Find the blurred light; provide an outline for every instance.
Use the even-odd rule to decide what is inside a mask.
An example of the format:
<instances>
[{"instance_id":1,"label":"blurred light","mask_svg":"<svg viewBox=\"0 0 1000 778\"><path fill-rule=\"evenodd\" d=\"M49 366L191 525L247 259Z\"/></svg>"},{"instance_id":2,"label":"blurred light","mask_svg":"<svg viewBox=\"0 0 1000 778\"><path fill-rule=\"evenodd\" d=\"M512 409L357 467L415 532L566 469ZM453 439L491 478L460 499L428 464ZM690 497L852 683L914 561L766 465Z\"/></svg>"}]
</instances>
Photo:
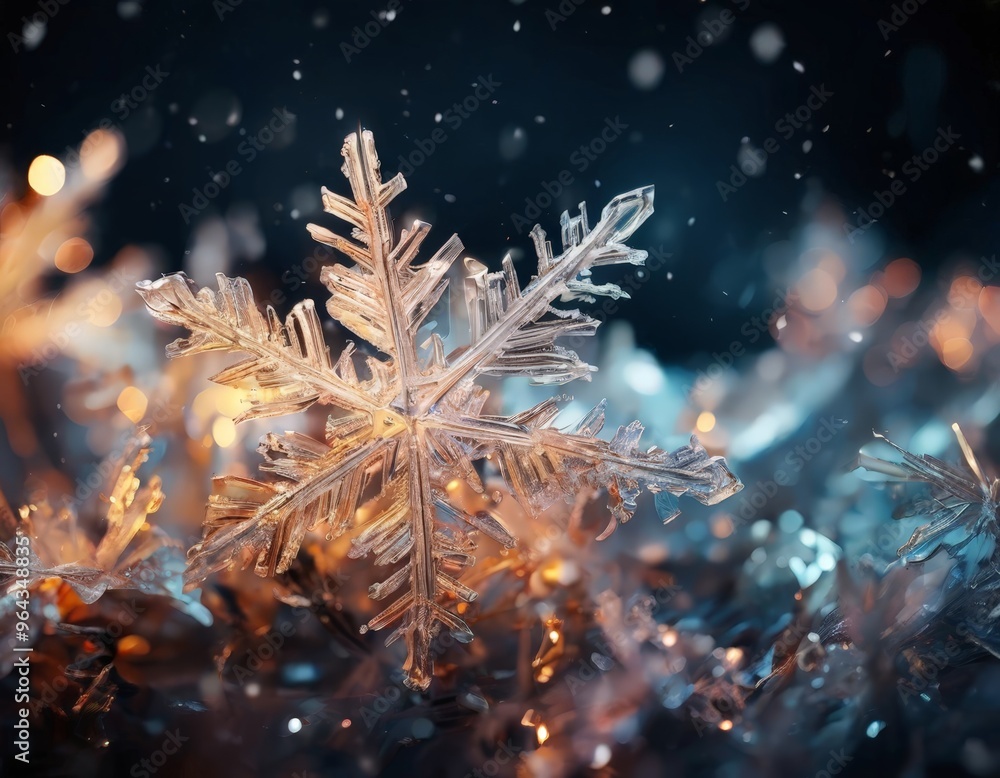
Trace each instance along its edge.
<instances>
[{"instance_id":1,"label":"blurred light","mask_svg":"<svg viewBox=\"0 0 1000 778\"><path fill-rule=\"evenodd\" d=\"M289 731L294 734L299 732L302 728L302 723L300 719L296 718L291 718L288 722L287 726Z\"/></svg>"},{"instance_id":2,"label":"blurred light","mask_svg":"<svg viewBox=\"0 0 1000 778\"><path fill-rule=\"evenodd\" d=\"M844 263L840 256L833 252L829 251L823 251L821 256L816 265L817 268L826 272L833 277L834 281L839 284L846 276L846 268Z\"/></svg>"},{"instance_id":3,"label":"blurred light","mask_svg":"<svg viewBox=\"0 0 1000 778\"><path fill-rule=\"evenodd\" d=\"M799 281L797 287L800 301L803 307L810 312L817 313L826 309L836 301L838 292L836 281L831 274L824 270L817 268L806 272Z\"/></svg>"},{"instance_id":4,"label":"blurred light","mask_svg":"<svg viewBox=\"0 0 1000 778\"><path fill-rule=\"evenodd\" d=\"M115 132L102 130L95 130L86 137L80 149L80 163L82 171L85 177L93 181L103 181L110 177L118 168L123 158L124 144L120 135Z\"/></svg>"},{"instance_id":5,"label":"blurred light","mask_svg":"<svg viewBox=\"0 0 1000 778\"><path fill-rule=\"evenodd\" d=\"M537 738L539 745L543 745L547 741L549 737L549 733L547 728L545 724L539 724L536 731Z\"/></svg>"},{"instance_id":6,"label":"blurred light","mask_svg":"<svg viewBox=\"0 0 1000 778\"><path fill-rule=\"evenodd\" d=\"M885 289L890 297L899 298L907 296L916 290L919 285L921 277L921 270L918 264L909 258L898 258L890 263L885 269L883 280Z\"/></svg>"},{"instance_id":7,"label":"blurred light","mask_svg":"<svg viewBox=\"0 0 1000 778\"><path fill-rule=\"evenodd\" d=\"M944 342L941 353L941 361L949 368L953 370L959 370L968 363L972 356L974 351L972 344L967 338L952 338Z\"/></svg>"},{"instance_id":8,"label":"blurred light","mask_svg":"<svg viewBox=\"0 0 1000 778\"><path fill-rule=\"evenodd\" d=\"M957 308L969 308L974 307L982 288L982 284L975 278L971 276L958 276L953 280L949 291L948 300L950 304Z\"/></svg>"},{"instance_id":9,"label":"blurred light","mask_svg":"<svg viewBox=\"0 0 1000 778\"><path fill-rule=\"evenodd\" d=\"M32 189L42 196L50 196L55 194L63 188L65 181L65 168L59 160L49 155L42 155L35 158L30 165L28 172L28 182Z\"/></svg>"},{"instance_id":10,"label":"blurred light","mask_svg":"<svg viewBox=\"0 0 1000 778\"><path fill-rule=\"evenodd\" d=\"M240 415L244 410L243 401L243 393L238 389L226 386L220 386L215 388L215 406L217 411L224 416L234 419Z\"/></svg>"},{"instance_id":11,"label":"blurred light","mask_svg":"<svg viewBox=\"0 0 1000 778\"><path fill-rule=\"evenodd\" d=\"M649 395L655 395L663 389L664 379L661 368L657 365L646 361L632 360L626 366L624 370L624 378L631 388L642 394Z\"/></svg>"},{"instance_id":12,"label":"blurred light","mask_svg":"<svg viewBox=\"0 0 1000 778\"><path fill-rule=\"evenodd\" d=\"M759 62L768 64L777 60L785 47L785 39L780 29L775 24L765 23L757 27L751 35L749 43L753 54Z\"/></svg>"},{"instance_id":13,"label":"blurred light","mask_svg":"<svg viewBox=\"0 0 1000 778\"><path fill-rule=\"evenodd\" d=\"M994 332L1000 334L1000 287L992 286L987 286L982 289L979 296L978 301L979 310L987 322Z\"/></svg>"},{"instance_id":14,"label":"blurred light","mask_svg":"<svg viewBox=\"0 0 1000 778\"><path fill-rule=\"evenodd\" d=\"M631 58L628 64L628 77L634 87L643 90L650 90L655 89L662 79L665 69L665 64L659 53L651 49L644 49L635 53Z\"/></svg>"},{"instance_id":15,"label":"blurred light","mask_svg":"<svg viewBox=\"0 0 1000 778\"><path fill-rule=\"evenodd\" d=\"M114 324L120 316L122 311L122 305L121 300L108 284L100 283L96 294L91 296L88 302L88 310L90 314L90 323L99 327L108 327Z\"/></svg>"},{"instance_id":16,"label":"blurred light","mask_svg":"<svg viewBox=\"0 0 1000 778\"><path fill-rule=\"evenodd\" d=\"M144 393L134 386L127 386L122 390L117 399L117 407L133 424L138 423L144 416L148 405L148 401Z\"/></svg>"},{"instance_id":17,"label":"blurred light","mask_svg":"<svg viewBox=\"0 0 1000 778\"><path fill-rule=\"evenodd\" d=\"M696 429L700 432L706 433L711 431L716 425L716 418L714 414L705 410L697 416Z\"/></svg>"},{"instance_id":18,"label":"blurred light","mask_svg":"<svg viewBox=\"0 0 1000 778\"><path fill-rule=\"evenodd\" d=\"M149 643L144 637L137 635L125 635L117 643L115 652L119 655L124 655L139 656L148 654L151 648Z\"/></svg>"},{"instance_id":19,"label":"blurred light","mask_svg":"<svg viewBox=\"0 0 1000 778\"><path fill-rule=\"evenodd\" d=\"M734 527L732 520L727 515L720 515L711 522L711 532L714 537L718 539L724 539L728 537L732 534Z\"/></svg>"},{"instance_id":20,"label":"blurred light","mask_svg":"<svg viewBox=\"0 0 1000 778\"><path fill-rule=\"evenodd\" d=\"M719 725L719 729L723 731L728 731L732 729L733 723L729 720L722 720Z\"/></svg>"},{"instance_id":21,"label":"blurred light","mask_svg":"<svg viewBox=\"0 0 1000 778\"><path fill-rule=\"evenodd\" d=\"M212 435L217 445L224 448L232 445L236 437L235 424L231 419L224 417L217 417L213 423L212 430Z\"/></svg>"},{"instance_id":22,"label":"blurred light","mask_svg":"<svg viewBox=\"0 0 1000 778\"><path fill-rule=\"evenodd\" d=\"M611 749L605 744L599 744L595 749L593 759L590 767L595 770L600 769L608 764L612 755Z\"/></svg>"},{"instance_id":23,"label":"blurred light","mask_svg":"<svg viewBox=\"0 0 1000 778\"><path fill-rule=\"evenodd\" d=\"M974 321L967 324L957 314L941 320L935 323L930 332L930 341L939 352L943 352L944 346L947 342L953 339L967 339L971 334Z\"/></svg>"},{"instance_id":24,"label":"blurred light","mask_svg":"<svg viewBox=\"0 0 1000 778\"><path fill-rule=\"evenodd\" d=\"M887 296L880 288L870 285L866 285L853 292L846 303L855 322L862 326L869 326L880 318L885 309L887 301Z\"/></svg>"},{"instance_id":25,"label":"blurred light","mask_svg":"<svg viewBox=\"0 0 1000 778\"><path fill-rule=\"evenodd\" d=\"M61 271L70 274L80 272L88 266L94 257L94 251L90 244L83 238L75 237L67 240L60 245L55 254L55 266Z\"/></svg>"}]
</instances>

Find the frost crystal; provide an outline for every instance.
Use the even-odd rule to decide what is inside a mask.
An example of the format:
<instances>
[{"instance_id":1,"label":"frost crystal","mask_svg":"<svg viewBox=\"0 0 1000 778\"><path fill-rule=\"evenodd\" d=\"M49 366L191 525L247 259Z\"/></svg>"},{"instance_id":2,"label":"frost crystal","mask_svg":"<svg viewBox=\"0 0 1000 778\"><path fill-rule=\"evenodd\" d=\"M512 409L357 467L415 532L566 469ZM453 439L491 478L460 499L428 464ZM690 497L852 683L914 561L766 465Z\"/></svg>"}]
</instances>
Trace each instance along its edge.
<instances>
[{"instance_id":1,"label":"frost crystal","mask_svg":"<svg viewBox=\"0 0 1000 778\"><path fill-rule=\"evenodd\" d=\"M593 302L596 296L627 297L617 285L591 283L591 268L614 264L642 264L647 254L623 244L653 211L652 186L614 197L591 229L583 204L578 217L560 216L563 252L555 256L540 226L531 233L538 259L537 273L523 290L508 254L499 273L468 257L463 260L465 293L471 328L470 343L447 354L437 333L418 344L418 330L448 287L451 267L464 251L455 235L422 265L414 262L431 225L418 221L396 239L386 207L406 186L401 174L383 184L372 134L366 131L348 136L342 150L353 199L323 189L324 209L353 226L350 239L310 224L312 237L344 254L352 263L325 266L320 277L332 294L326 306L331 316L377 350L360 376L352 343L332 361L313 301L299 302L283 323L272 308L259 312L247 281L218 275L218 290L200 289L181 273L138 285L153 316L192 332L167 348L170 357L220 350L245 353L247 358L213 376L215 382L246 391L249 407L237 421L301 412L317 403L337 409L327 417L324 441L295 432L265 435L259 447L270 482L231 476L217 478L208 506L203 540L192 549L187 577L189 586L252 555L259 575L268 576L288 570L307 532L324 524L330 538L349 530L363 505L366 518L349 555L397 568L368 592L375 601L403 592L366 626L374 631L399 623L386 644L405 638L407 684L425 690L432 677L430 642L443 627L464 643L473 633L448 605L477 595L457 578L474 560L476 530L509 549L518 543L501 521L487 510L469 512L449 499L448 484L460 478L481 494L485 490L475 462L488 459L497 466L511 494L534 516L559 499L572 499L582 490L608 490L613 526L632 517L640 491L689 493L704 504L714 504L742 488L721 458L709 456L696 440L674 452L638 447L643 428L637 421L620 428L609 442L597 437L604 420L604 402L567 430L551 426L559 410L553 399L510 417L484 414L488 392L476 383L478 376L530 377L535 384L560 384L588 376L594 368L556 341L559 337L593 335L599 322L577 311L551 307L556 299Z\"/></svg>"}]
</instances>

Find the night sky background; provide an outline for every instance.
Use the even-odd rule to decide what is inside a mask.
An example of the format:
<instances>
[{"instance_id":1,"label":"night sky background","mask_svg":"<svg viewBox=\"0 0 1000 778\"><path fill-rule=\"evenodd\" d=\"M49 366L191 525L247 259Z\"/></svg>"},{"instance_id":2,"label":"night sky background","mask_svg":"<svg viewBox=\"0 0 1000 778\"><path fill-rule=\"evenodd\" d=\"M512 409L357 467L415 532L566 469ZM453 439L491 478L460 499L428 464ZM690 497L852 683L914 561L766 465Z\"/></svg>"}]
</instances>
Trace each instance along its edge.
<instances>
[{"instance_id":1,"label":"night sky background","mask_svg":"<svg viewBox=\"0 0 1000 778\"><path fill-rule=\"evenodd\" d=\"M880 220L874 263L884 256L914 255L927 272L958 252L990 254L997 243L998 90L997 3L927 1L893 31L891 3L714 2L455 3L398 0L396 17L347 60L344 44L384 6L377 3L88 3L70 0L48 19L41 42L14 52L11 34L23 35L23 14L39 13L39 4L3 2L5 111L0 130L0 154L22 183L30 159L43 152L61 156L106 118L122 128L129 143L129 163L113 182L97 218L96 266L129 242L163 247L163 271L179 269L198 219L186 222L179 208L233 159L242 169L202 216L251 204L266 242L260 262L276 276L314 250L304 224L317 218L319 185L342 189L339 154L342 138L360 123L375 132L386 178L438 127L448 136L409 178L402 206L434 224L437 243L458 231L469 253L495 266L507 250L531 251L526 232L519 235L511 218L565 169L574 180L538 220L554 235L560 210L586 200L594 213L614 194L649 183L656 185L656 214L637 237L640 246L672 253L668 266L640 288L621 314L637 324L639 342L665 360L688 361L727 342L745 319L752 284L759 308L769 293L758 278L767 248L792 236L819 194L851 215L892 182L886 175L932 142L939 128L951 126L961 139ZM759 146L820 84L835 95L768 160L765 171L723 202L716 182L729 179L744 136ZM282 107L296 116L293 126L249 162L240 153L241 131L254 134ZM480 77L499 83L493 95L455 129L434 117L471 94ZM569 160L575 149L591 141L616 116L628 129L581 173ZM749 37L765 23L777 26L786 44L777 60L764 64L751 51ZM658 54L664 70L653 88L638 88L629 70L633 57L643 51ZM119 97L140 84L148 66L170 74L124 119ZM674 61L720 17L732 22L690 63ZM248 272L237 251L236 272Z\"/></svg>"}]
</instances>

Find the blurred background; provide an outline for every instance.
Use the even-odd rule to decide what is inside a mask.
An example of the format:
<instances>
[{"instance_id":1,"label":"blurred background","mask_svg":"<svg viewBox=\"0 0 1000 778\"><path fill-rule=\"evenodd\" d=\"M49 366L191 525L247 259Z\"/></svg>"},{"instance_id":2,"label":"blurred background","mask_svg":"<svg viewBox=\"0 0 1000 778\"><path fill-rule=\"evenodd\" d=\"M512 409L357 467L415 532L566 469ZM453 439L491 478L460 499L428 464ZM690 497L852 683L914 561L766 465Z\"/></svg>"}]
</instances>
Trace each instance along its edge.
<instances>
[{"instance_id":1,"label":"blurred background","mask_svg":"<svg viewBox=\"0 0 1000 778\"><path fill-rule=\"evenodd\" d=\"M689 769L691 774L772 775L789 769L766 748L797 732L810 759L825 748L864 746L847 772L892 764L976 775L1000 774L1000 759L987 735L997 705L953 728L923 751L909 744L939 714L854 705L838 741L818 721L735 716L696 675L753 688L747 673L806 600L817 624L843 605L843 576L885 570L919 520L891 521L897 492L875 488L852 472L858 451L880 431L908 449L957 462L956 422L987 464L1000 458L998 161L1000 150L1000 8L993 0L811 4L758 0L605 3L596 1L275 3L233 0L162 2L4 2L0 17L6 109L0 122L0 315L0 486L12 506L58 492L81 502L98 461L121 452L123 431L136 421L151 424L152 454L171 507L164 526L180 547L194 541L213 472L253 473L259 425L233 426L240 404L206 382L218 363L166 364L161 347L176 335L149 319L131 289L136 281L179 269L208 286L217 272L244 276L283 313L303 297L325 298L308 221L334 226L321 210L320 186L344 193L340 151L344 136L361 126L375 133L385 179L401 170L408 180L395 221L428 220L434 247L457 231L469 254L495 268L509 251L523 280L533 273L532 224L557 235L559 214L586 202L593 219L612 196L650 183L656 187L656 212L631 241L651 255L645 270L608 272L633 298L603 311L600 337L573 346L602 369L591 383L570 387L567 422L607 396L610 426L642 418L650 445L676 446L695 432L710 451L724 456L747 488L721 507L687 506L669 533L655 521L673 508L653 503L595 553L608 561L633 553L689 592L654 619L712 638L727 649L715 670L691 670L690 687L665 688L662 673L644 686L681 724L642 714L608 738L607 758L592 738L559 753L567 771L615 767L622 775ZM401 762L384 737L369 751L397 771L435 747L422 725L391 741L410 747ZM191 721L222 692L184 677ZM506 409L522 409L545 394L512 380L500 392ZM1000 680L990 667L959 682L949 710L972 704L962 694ZM725 743L703 738L682 714L697 699L698 714ZM292 734L286 700L268 710ZM849 706L854 693L832 693L819 704ZM460 343L464 326L456 298L451 336ZM587 586L596 601L615 574ZM816 630L826 650L844 635ZM547 761L532 765L539 774L562 774ZM185 613L199 619L201 606L181 599ZM539 720L524 714L540 747ZM794 682L816 692L813 676Z\"/></svg>"}]
</instances>

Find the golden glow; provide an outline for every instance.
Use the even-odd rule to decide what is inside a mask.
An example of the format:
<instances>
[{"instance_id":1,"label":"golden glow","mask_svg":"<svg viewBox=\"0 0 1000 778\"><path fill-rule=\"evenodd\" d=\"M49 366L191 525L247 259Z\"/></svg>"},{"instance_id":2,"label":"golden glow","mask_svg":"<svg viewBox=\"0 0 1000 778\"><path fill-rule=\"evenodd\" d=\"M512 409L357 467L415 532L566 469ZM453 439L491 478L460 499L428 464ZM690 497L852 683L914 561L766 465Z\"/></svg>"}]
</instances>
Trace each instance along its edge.
<instances>
[{"instance_id":1,"label":"golden glow","mask_svg":"<svg viewBox=\"0 0 1000 778\"><path fill-rule=\"evenodd\" d=\"M227 417L235 419L244 411L243 398L243 392L235 388L224 386L219 386L215 388L215 395L214 397L216 410L221 414Z\"/></svg>"},{"instance_id":2,"label":"golden glow","mask_svg":"<svg viewBox=\"0 0 1000 778\"><path fill-rule=\"evenodd\" d=\"M887 297L884 291L874 285L867 285L855 291L849 298L847 304L855 322L862 326L869 326L879 319L886 307Z\"/></svg>"},{"instance_id":3,"label":"golden glow","mask_svg":"<svg viewBox=\"0 0 1000 778\"><path fill-rule=\"evenodd\" d=\"M88 309L90 324L101 327L109 327L117 321L122 312L122 303L120 298L107 284L101 283L96 288L96 292L90 297Z\"/></svg>"},{"instance_id":4,"label":"golden glow","mask_svg":"<svg viewBox=\"0 0 1000 778\"><path fill-rule=\"evenodd\" d=\"M549 732L545 724L539 724L536 730L537 738L539 745L543 745L549 738Z\"/></svg>"},{"instance_id":5,"label":"golden glow","mask_svg":"<svg viewBox=\"0 0 1000 778\"><path fill-rule=\"evenodd\" d=\"M64 187L66 174L64 166L57 158L47 155L41 155L33 160L28 171L28 183L37 193L43 196L50 196L56 194Z\"/></svg>"},{"instance_id":6,"label":"golden glow","mask_svg":"<svg viewBox=\"0 0 1000 778\"><path fill-rule=\"evenodd\" d=\"M919 285L921 277L921 270L918 264L911 259L903 257L892 261L885 269L883 277L883 283L887 292L890 297L899 298L907 296L916 290Z\"/></svg>"},{"instance_id":7,"label":"golden glow","mask_svg":"<svg viewBox=\"0 0 1000 778\"><path fill-rule=\"evenodd\" d=\"M945 366L953 370L959 370L967 364L973 355L974 351L972 344L968 339L959 337L957 338L951 338L944 342L941 352L941 360Z\"/></svg>"},{"instance_id":8,"label":"golden glow","mask_svg":"<svg viewBox=\"0 0 1000 778\"><path fill-rule=\"evenodd\" d=\"M700 413L696 421L696 428L699 432L706 433L710 432L716 425L716 418L714 414L708 411Z\"/></svg>"},{"instance_id":9,"label":"golden glow","mask_svg":"<svg viewBox=\"0 0 1000 778\"><path fill-rule=\"evenodd\" d=\"M986 321L994 333L1000 334L1000 287L988 286L982 289L978 299L979 310Z\"/></svg>"},{"instance_id":10,"label":"golden glow","mask_svg":"<svg viewBox=\"0 0 1000 778\"><path fill-rule=\"evenodd\" d=\"M94 251L88 242L84 238L75 237L67 240L60 245L55 254L55 267L63 272L70 274L80 272L90 264L94 256Z\"/></svg>"},{"instance_id":11,"label":"golden glow","mask_svg":"<svg viewBox=\"0 0 1000 778\"><path fill-rule=\"evenodd\" d=\"M126 635L117 642L116 652L121 655L128 655L137 656L149 654L150 649L150 644L146 639L138 635Z\"/></svg>"},{"instance_id":12,"label":"golden glow","mask_svg":"<svg viewBox=\"0 0 1000 778\"><path fill-rule=\"evenodd\" d=\"M713 519L711 523L711 531L713 536L718 539L724 539L730 536L734 529L734 525L730 517L726 515L720 515Z\"/></svg>"},{"instance_id":13,"label":"golden glow","mask_svg":"<svg viewBox=\"0 0 1000 778\"><path fill-rule=\"evenodd\" d=\"M82 171L85 177L93 181L102 181L110 177L118 168L123 155L123 141L117 133L98 129L88 135L81 146L80 155L80 162Z\"/></svg>"},{"instance_id":14,"label":"golden glow","mask_svg":"<svg viewBox=\"0 0 1000 778\"><path fill-rule=\"evenodd\" d=\"M719 725L719 729L723 731L728 731L732 729L733 723L729 720L722 720Z\"/></svg>"},{"instance_id":15,"label":"golden glow","mask_svg":"<svg viewBox=\"0 0 1000 778\"><path fill-rule=\"evenodd\" d=\"M800 303L807 310L814 313L822 311L829 307L836 301L838 293L837 284L833 276L825 270L817 268L809 271L803 275L797 286Z\"/></svg>"},{"instance_id":16,"label":"golden glow","mask_svg":"<svg viewBox=\"0 0 1000 778\"><path fill-rule=\"evenodd\" d=\"M213 423L212 428L212 435L217 445L224 448L234 444L236 437L235 423L230 419L225 417L217 417Z\"/></svg>"},{"instance_id":17,"label":"golden glow","mask_svg":"<svg viewBox=\"0 0 1000 778\"><path fill-rule=\"evenodd\" d=\"M555 643L559 641L560 637L560 633L554 629L549 632L549 638L550 642Z\"/></svg>"},{"instance_id":18,"label":"golden glow","mask_svg":"<svg viewBox=\"0 0 1000 778\"><path fill-rule=\"evenodd\" d=\"M677 633L672 630L667 630L662 636L661 641L665 647L673 647L677 642Z\"/></svg>"},{"instance_id":19,"label":"golden glow","mask_svg":"<svg viewBox=\"0 0 1000 778\"><path fill-rule=\"evenodd\" d=\"M133 386L127 386L122 390L117 399L117 408L133 423L138 423L144 417L148 404L148 400L142 391Z\"/></svg>"},{"instance_id":20,"label":"golden glow","mask_svg":"<svg viewBox=\"0 0 1000 778\"><path fill-rule=\"evenodd\" d=\"M826 272L839 284L846 277L846 268L841 258L836 254L826 250L816 264L817 268Z\"/></svg>"},{"instance_id":21,"label":"golden glow","mask_svg":"<svg viewBox=\"0 0 1000 778\"><path fill-rule=\"evenodd\" d=\"M958 276L952 281L949 292L948 301L953 307L961 309L975 307L979 295L983 287L979 280L971 276Z\"/></svg>"}]
</instances>

